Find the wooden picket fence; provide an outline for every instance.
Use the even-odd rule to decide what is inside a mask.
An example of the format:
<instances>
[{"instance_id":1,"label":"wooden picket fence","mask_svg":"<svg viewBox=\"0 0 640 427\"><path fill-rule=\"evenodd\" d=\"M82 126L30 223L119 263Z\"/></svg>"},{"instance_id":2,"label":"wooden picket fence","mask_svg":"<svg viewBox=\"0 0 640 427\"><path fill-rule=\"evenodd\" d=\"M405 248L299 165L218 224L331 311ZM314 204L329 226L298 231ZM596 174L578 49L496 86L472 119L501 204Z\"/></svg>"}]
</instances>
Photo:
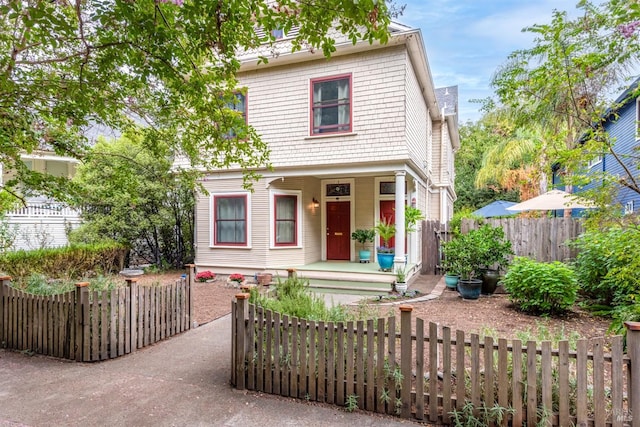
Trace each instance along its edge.
<instances>
[{"instance_id":1,"label":"wooden picket fence","mask_svg":"<svg viewBox=\"0 0 640 427\"><path fill-rule=\"evenodd\" d=\"M191 329L193 304L191 286L193 268L188 275L170 284L154 286L139 286L136 279L127 279L127 286L107 291L89 291L87 282L77 283L75 291L53 296L42 296L29 294L11 287L9 277L0 277L0 345L5 348L86 362L116 358L187 330Z\"/></svg>"},{"instance_id":2,"label":"wooden picket fence","mask_svg":"<svg viewBox=\"0 0 640 427\"><path fill-rule=\"evenodd\" d=\"M578 340L576 349L570 349L569 341L561 341L555 350L547 340L543 342L497 339L456 331L430 323L426 329L423 319L412 319L411 307L401 306L400 326L394 317L356 322L319 322L289 317L249 304L246 294L238 294L232 305L232 360L231 383L238 389L246 389L345 406L357 405L359 409L444 424L453 424L452 412L462 413L465 406L472 404L475 416L480 416L482 408L500 407L514 409L499 425L610 426L640 425L638 417L630 424L632 408L631 392L640 386L639 375L632 376L632 359L623 353L622 337L615 337L605 345L604 339ZM628 330L628 340L636 346L634 364L640 365L640 326L636 331ZM637 405L640 395L634 398Z\"/></svg>"}]
</instances>

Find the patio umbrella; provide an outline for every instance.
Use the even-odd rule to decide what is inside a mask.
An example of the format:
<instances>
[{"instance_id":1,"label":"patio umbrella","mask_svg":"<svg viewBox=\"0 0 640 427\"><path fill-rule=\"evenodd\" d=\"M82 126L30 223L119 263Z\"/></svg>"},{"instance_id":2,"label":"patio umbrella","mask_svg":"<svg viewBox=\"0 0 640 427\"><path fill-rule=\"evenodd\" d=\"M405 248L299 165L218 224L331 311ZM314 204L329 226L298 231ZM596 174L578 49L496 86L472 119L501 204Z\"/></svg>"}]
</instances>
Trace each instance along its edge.
<instances>
[{"instance_id":1,"label":"patio umbrella","mask_svg":"<svg viewBox=\"0 0 640 427\"><path fill-rule=\"evenodd\" d=\"M486 218L493 217L506 216L513 215L515 212L508 211L507 208L517 204L513 202L501 200L497 200L473 212L472 215L478 216Z\"/></svg>"},{"instance_id":2,"label":"patio umbrella","mask_svg":"<svg viewBox=\"0 0 640 427\"><path fill-rule=\"evenodd\" d=\"M595 208L596 206L588 200L574 195L561 190L552 190L533 198L507 208L510 211L546 210L576 209L574 208Z\"/></svg>"}]
</instances>

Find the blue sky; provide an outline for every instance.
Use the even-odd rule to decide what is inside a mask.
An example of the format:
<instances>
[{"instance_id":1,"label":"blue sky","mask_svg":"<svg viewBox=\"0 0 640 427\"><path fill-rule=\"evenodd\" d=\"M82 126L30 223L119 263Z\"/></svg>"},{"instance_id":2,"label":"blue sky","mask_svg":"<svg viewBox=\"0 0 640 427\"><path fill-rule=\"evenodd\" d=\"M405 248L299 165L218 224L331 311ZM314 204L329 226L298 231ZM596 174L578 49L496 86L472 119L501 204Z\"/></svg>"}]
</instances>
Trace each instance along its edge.
<instances>
[{"instance_id":1,"label":"blue sky","mask_svg":"<svg viewBox=\"0 0 640 427\"><path fill-rule=\"evenodd\" d=\"M570 15L576 15L575 5L578 0L501 0L493 1L471 0L396 0L400 4L406 4L404 14L397 19L401 23L421 29L434 82L437 87L458 85L460 119L461 123L480 118L479 104L468 102L473 99L481 99L491 95L490 81L497 68L506 61L509 54L514 50L531 47L534 39L530 33L521 33L522 28L536 24L549 23L554 9L568 11Z\"/></svg>"}]
</instances>

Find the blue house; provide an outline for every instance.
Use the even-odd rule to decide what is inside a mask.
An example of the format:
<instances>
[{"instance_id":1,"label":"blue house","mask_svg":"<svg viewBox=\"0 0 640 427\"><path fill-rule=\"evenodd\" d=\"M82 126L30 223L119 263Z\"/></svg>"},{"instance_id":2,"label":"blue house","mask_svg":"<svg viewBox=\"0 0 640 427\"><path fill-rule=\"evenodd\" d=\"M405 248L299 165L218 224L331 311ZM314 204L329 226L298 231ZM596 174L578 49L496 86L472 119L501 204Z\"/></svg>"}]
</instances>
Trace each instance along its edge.
<instances>
[{"instance_id":1,"label":"blue house","mask_svg":"<svg viewBox=\"0 0 640 427\"><path fill-rule=\"evenodd\" d=\"M637 187L640 183L634 184L633 180L640 179L639 159L640 151L640 98L639 94L640 84L640 78L637 78L614 102L614 107L607 111L603 118L603 126L612 144L613 152L608 151L594 158L587 163L588 173L594 175L594 180L590 183L583 187L574 189L575 193L596 188L601 185L603 175L615 177ZM628 214L640 211L640 194L620 181L613 199L614 203L619 204L624 213ZM556 188L562 188L557 167L553 169L553 183ZM579 210L574 210L576 215Z\"/></svg>"}]
</instances>

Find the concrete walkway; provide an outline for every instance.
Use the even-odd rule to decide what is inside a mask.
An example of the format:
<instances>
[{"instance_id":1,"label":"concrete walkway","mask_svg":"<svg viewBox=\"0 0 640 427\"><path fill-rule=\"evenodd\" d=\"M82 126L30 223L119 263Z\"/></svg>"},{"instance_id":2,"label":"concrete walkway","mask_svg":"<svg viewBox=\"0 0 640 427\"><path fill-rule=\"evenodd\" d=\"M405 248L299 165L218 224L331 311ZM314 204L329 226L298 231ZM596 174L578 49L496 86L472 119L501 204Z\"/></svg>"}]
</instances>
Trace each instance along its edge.
<instances>
[{"instance_id":1,"label":"concrete walkway","mask_svg":"<svg viewBox=\"0 0 640 427\"><path fill-rule=\"evenodd\" d=\"M0 350L0 427L33 426L294 426L384 426L417 425L411 421L361 412L349 413L338 407L233 390L228 383L230 364L230 315L122 358L93 364L73 362Z\"/></svg>"}]
</instances>

